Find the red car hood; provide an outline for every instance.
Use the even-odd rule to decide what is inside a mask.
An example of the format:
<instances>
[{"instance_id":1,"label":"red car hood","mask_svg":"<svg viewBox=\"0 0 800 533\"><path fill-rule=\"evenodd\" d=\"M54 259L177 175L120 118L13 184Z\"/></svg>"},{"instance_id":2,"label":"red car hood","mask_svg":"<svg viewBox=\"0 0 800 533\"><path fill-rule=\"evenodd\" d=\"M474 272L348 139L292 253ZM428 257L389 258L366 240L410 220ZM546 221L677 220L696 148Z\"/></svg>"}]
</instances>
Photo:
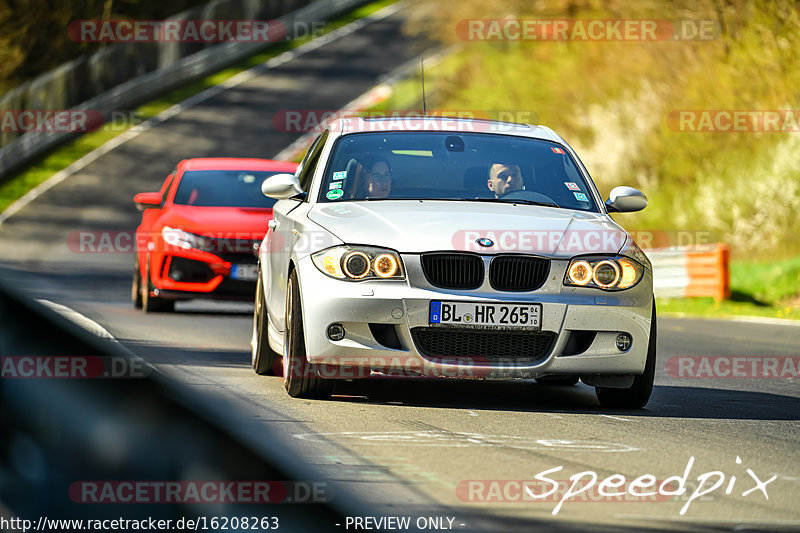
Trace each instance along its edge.
<instances>
[{"instance_id":1,"label":"red car hood","mask_svg":"<svg viewBox=\"0 0 800 533\"><path fill-rule=\"evenodd\" d=\"M230 207L202 207L178 205L173 205L166 216L162 220L161 224L199 235L220 237L250 239L261 239L266 234L268 227L268 221L272 219L272 209L265 209ZM230 235L241 232L242 236Z\"/></svg>"}]
</instances>

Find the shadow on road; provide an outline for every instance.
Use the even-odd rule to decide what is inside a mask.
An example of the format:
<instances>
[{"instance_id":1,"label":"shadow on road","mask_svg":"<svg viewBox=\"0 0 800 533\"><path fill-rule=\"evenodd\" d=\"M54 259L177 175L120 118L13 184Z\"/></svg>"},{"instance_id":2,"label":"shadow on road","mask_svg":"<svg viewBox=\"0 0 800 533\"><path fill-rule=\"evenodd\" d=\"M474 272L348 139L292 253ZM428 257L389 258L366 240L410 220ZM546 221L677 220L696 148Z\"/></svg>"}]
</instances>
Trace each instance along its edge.
<instances>
[{"instance_id":1,"label":"shadow on road","mask_svg":"<svg viewBox=\"0 0 800 533\"><path fill-rule=\"evenodd\" d=\"M532 381L502 382L478 382L423 379L405 380L389 378L337 383L334 400L416 407L480 410L499 410L529 412L564 412L580 414L597 414L668 418L698 418L744 420L800 420L800 398L769 393L713 388L673 386L656 386L647 407L639 410L606 409L599 406L593 388L582 384L568 387L537 384Z\"/></svg>"}]
</instances>

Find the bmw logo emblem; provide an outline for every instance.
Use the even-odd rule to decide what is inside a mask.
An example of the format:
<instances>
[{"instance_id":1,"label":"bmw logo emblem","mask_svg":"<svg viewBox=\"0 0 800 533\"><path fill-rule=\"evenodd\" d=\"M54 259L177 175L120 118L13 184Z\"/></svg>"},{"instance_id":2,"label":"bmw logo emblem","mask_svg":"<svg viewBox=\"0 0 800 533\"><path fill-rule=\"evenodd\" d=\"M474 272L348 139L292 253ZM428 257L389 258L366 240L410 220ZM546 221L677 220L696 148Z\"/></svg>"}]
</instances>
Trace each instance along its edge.
<instances>
[{"instance_id":1,"label":"bmw logo emblem","mask_svg":"<svg viewBox=\"0 0 800 533\"><path fill-rule=\"evenodd\" d=\"M475 242L481 246L484 247L491 247L494 245L494 241L488 238L480 238L475 241Z\"/></svg>"}]
</instances>

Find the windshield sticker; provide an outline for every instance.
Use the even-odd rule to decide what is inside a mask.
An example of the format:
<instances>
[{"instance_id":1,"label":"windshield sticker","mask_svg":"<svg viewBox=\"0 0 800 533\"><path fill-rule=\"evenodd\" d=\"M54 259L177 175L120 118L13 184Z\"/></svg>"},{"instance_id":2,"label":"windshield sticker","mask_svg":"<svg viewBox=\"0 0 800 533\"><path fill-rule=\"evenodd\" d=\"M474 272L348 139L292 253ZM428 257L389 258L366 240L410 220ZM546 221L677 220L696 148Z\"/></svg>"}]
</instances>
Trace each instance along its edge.
<instances>
[{"instance_id":1,"label":"windshield sticker","mask_svg":"<svg viewBox=\"0 0 800 533\"><path fill-rule=\"evenodd\" d=\"M588 202L588 200L587 196L583 193L577 192L572 193L575 195L576 199L582 202Z\"/></svg>"},{"instance_id":2,"label":"windshield sticker","mask_svg":"<svg viewBox=\"0 0 800 533\"><path fill-rule=\"evenodd\" d=\"M567 188L574 191L579 191L580 189L578 185L574 182L564 182Z\"/></svg>"},{"instance_id":3,"label":"windshield sticker","mask_svg":"<svg viewBox=\"0 0 800 533\"><path fill-rule=\"evenodd\" d=\"M329 190L340 189L342 188L343 182L339 181L337 182L333 182L329 184Z\"/></svg>"},{"instance_id":4,"label":"windshield sticker","mask_svg":"<svg viewBox=\"0 0 800 533\"><path fill-rule=\"evenodd\" d=\"M558 147L551 147L551 149L554 153L559 154L565 154L564 150Z\"/></svg>"},{"instance_id":5,"label":"windshield sticker","mask_svg":"<svg viewBox=\"0 0 800 533\"><path fill-rule=\"evenodd\" d=\"M333 179L336 180L341 180L345 179L347 175L347 171L346 170L344 171L338 171L333 173Z\"/></svg>"},{"instance_id":6,"label":"windshield sticker","mask_svg":"<svg viewBox=\"0 0 800 533\"><path fill-rule=\"evenodd\" d=\"M335 189L328 191L326 195L326 198L330 200L336 200L342 197L343 195L343 190L341 189Z\"/></svg>"}]
</instances>

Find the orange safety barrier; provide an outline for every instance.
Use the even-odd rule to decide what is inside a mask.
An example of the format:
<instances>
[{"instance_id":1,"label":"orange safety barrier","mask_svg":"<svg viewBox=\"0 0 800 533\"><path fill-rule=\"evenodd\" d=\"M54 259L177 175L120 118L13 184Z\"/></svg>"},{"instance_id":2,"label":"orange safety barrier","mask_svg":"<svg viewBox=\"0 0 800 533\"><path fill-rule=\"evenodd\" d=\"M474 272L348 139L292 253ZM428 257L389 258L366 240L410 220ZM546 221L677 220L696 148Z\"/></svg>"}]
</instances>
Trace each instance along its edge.
<instances>
[{"instance_id":1,"label":"orange safety barrier","mask_svg":"<svg viewBox=\"0 0 800 533\"><path fill-rule=\"evenodd\" d=\"M730 298L729 246L718 242L710 251L708 246L696 247L700 249L690 247L685 251L689 281L685 291L686 297L711 296L717 301Z\"/></svg>"}]
</instances>

